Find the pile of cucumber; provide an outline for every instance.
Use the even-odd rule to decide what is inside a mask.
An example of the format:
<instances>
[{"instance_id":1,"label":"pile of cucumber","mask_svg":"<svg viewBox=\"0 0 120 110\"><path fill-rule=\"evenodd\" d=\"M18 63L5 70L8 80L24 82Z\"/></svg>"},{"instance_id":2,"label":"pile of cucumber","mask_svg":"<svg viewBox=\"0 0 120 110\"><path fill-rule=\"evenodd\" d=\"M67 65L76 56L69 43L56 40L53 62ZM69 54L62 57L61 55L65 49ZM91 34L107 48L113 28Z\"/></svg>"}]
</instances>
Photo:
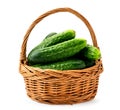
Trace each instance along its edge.
<instances>
[{"instance_id":1,"label":"pile of cucumber","mask_svg":"<svg viewBox=\"0 0 120 110\"><path fill-rule=\"evenodd\" d=\"M82 69L90 67L94 65L96 60L100 59L101 55L100 50L97 48L91 45L87 44L87 40L83 38L75 38L76 34L74 30L70 29L72 30L66 30L62 32L58 33L54 32L49 33L41 43L32 49L28 55L27 59L28 61L28 65L38 68L45 69L65 70L71 70Z\"/></svg>"}]
</instances>

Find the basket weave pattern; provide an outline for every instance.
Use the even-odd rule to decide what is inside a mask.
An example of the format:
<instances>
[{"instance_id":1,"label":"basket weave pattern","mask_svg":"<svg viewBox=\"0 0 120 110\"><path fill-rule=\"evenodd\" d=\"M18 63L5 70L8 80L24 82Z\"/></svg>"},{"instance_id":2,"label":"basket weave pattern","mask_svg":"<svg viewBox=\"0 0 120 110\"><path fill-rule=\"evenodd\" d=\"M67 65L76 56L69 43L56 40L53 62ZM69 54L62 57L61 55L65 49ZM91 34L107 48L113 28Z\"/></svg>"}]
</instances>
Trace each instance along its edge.
<instances>
[{"instance_id":1,"label":"basket weave pattern","mask_svg":"<svg viewBox=\"0 0 120 110\"><path fill-rule=\"evenodd\" d=\"M54 70L48 69L44 70L32 67L27 65L26 50L27 41L30 34L32 30L35 26L37 24L44 18L51 14L53 14L59 12L69 12L73 14L82 20L88 28L89 31L92 39L93 43L94 46L98 47L96 38L93 30L90 24L81 14L74 10L70 8L56 8L58 9L54 9L47 12L38 17L30 26L24 37L24 38L21 49L20 60L20 66L19 70L22 75L24 78L24 79L26 86L27 95L32 99L36 101L45 103L54 104L71 104L78 103L90 100L94 98L97 92L99 78L100 74L103 70L103 68L101 60L98 61L97 60L95 65L89 68L84 69L80 70L64 70L66 71Z\"/></svg>"}]
</instances>

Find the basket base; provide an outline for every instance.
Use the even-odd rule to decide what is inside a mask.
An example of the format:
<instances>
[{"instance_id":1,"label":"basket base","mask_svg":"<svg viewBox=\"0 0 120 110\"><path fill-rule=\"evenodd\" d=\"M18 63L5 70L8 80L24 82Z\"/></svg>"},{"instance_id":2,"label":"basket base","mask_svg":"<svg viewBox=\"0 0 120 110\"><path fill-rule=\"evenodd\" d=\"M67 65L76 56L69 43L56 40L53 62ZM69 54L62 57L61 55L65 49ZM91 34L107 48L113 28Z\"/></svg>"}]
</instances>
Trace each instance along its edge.
<instances>
[{"instance_id":1,"label":"basket base","mask_svg":"<svg viewBox=\"0 0 120 110\"><path fill-rule=\"evenodd\" d=\"M62 98L61 100L57 98L56 100L53 96L51 99L46 98L48 99L39 97L35 98L31 98L33 97L31 96L27 93L27 96L34 101L39 102L37 103L51 104L59 105L62 104L60 105L65 104L71 104L69 105L80 103L86 102L94 99L96 95L96 91L95 94L91 95L90 94L90 98L88 94L88 98L86 95L84 99L84 96L73 99L66 98L66 101L64 97L64 101Z\"/></svg>"}]
</instances>

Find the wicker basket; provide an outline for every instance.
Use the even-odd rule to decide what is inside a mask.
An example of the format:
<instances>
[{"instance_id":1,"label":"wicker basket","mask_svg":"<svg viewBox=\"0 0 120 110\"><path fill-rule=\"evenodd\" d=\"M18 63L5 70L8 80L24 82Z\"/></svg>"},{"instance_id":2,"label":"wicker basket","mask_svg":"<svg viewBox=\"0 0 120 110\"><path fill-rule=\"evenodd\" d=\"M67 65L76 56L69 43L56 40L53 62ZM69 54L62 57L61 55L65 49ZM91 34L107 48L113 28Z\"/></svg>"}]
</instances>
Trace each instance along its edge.
<instances>
[{"instance_id":1,"label":"wicker basket","mask_svg":"<svg viewBox=\"0 0 120 110\"><path fill-rule=\"evenodd\" d=\"M56 8L58 9L54 9L47 12L38 17L31 25L25 35L24 38L21 49L20 60L20 66L19 70L22 75L24 78L24 79L26 86L27 95L32 99L39 102L53 104L71 104L78 103L90 100L94 98L96 94L98 86L99 76L100 74L103 70L103 68L101 60L98 61L97 60L95 65L89 68L84 69L80 70L66 70L62 71L58 70L52 70L48 69L44 70L31 67L27 65L26 50L26 46L28 38L33 28L43 19L49 15L59 12L69 12L73 14L83 21L87 27L90 33L92 41L94 46L98 47L96 38L93 30L90 24L86 19L86 18L76 11L70 8Z\"/></svg>"}]
</instances>

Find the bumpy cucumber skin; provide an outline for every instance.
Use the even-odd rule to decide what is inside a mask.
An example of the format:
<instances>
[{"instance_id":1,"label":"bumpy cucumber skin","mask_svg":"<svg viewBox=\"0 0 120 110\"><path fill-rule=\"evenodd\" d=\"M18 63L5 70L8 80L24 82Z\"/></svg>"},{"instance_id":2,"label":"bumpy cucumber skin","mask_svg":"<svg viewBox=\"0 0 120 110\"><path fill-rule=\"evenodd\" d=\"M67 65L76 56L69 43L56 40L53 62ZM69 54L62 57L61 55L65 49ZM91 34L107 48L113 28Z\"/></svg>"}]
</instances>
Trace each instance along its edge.
<instances>
[{"instance_id":1,"label":"bumpy cucumber skin","mask_svg":"<svg viewBox=\"0 0 120 110\"><path fill-rule=\"evenodd\" d=\"M70 59L72 60L61 61L48 64L44 65L37 64L32 66L34 67L42 69L48 69L61 70L69 70L82 69L86 67L85 62L83 60L75 59Z\"/></svg>"},{"instance_id":2,"label":"bumpy cucumber skin","mask_svg":"<svg viewBox=\"0 0 120 110\"><path fill-rule=\"evenodd\" d=\"M52 35L48 35L45 37L48 37L41 42L41 43L31 50L29 54L28 55L29 58L30 54L33 54L34 50L47 47L54 45L58 43L62 43L61 42L69 40L75 38L75 31L73 30L66 30L66 31L56 34Z\"/></svg>"},{"instance_id":3,"label":"bumpy cucumber skin","mask_svg":"<svg viewBox=\"0 0 120 110\"><path fill-rule=\"evenodd\" d=\"M91 45L88 45L81 51L81 55L86 58L92 60L97 60L101 58L101 53L99 49L98 48Z\"/></svg>"},{"instance_id":4,"label":"bumpy cucumber skin","mask_svg":"<svg viewBox=\"0 0 120 110\"><path fill-rule=\"evenodd\" d=\"M69 40L75 38L75 31L73 30L66 30L66 31L59 33L47 38L48 39L44 39L44 41L40 43L39 48L42 48L54 45L58 43L62 43L61 42Z\"/></svg>"},{"instance_id":5,"label":"bumpy cucumber skin","mask_svg":"<svg viewBox=\"0 0 120 110\"><path fill-rule=\"evenodd\" d=\"M88 42L84 39L73 39L66 41L52 46L44 48L40 49L42 48L34 50L35 51L31 53L28 57L28 62L29 62L33 64L42 63L47 63L56 61L61 60L65 58L66 58L70 57L74 55L84 48L86 47L87 43Z\"/></svg>"}]
</instances>

